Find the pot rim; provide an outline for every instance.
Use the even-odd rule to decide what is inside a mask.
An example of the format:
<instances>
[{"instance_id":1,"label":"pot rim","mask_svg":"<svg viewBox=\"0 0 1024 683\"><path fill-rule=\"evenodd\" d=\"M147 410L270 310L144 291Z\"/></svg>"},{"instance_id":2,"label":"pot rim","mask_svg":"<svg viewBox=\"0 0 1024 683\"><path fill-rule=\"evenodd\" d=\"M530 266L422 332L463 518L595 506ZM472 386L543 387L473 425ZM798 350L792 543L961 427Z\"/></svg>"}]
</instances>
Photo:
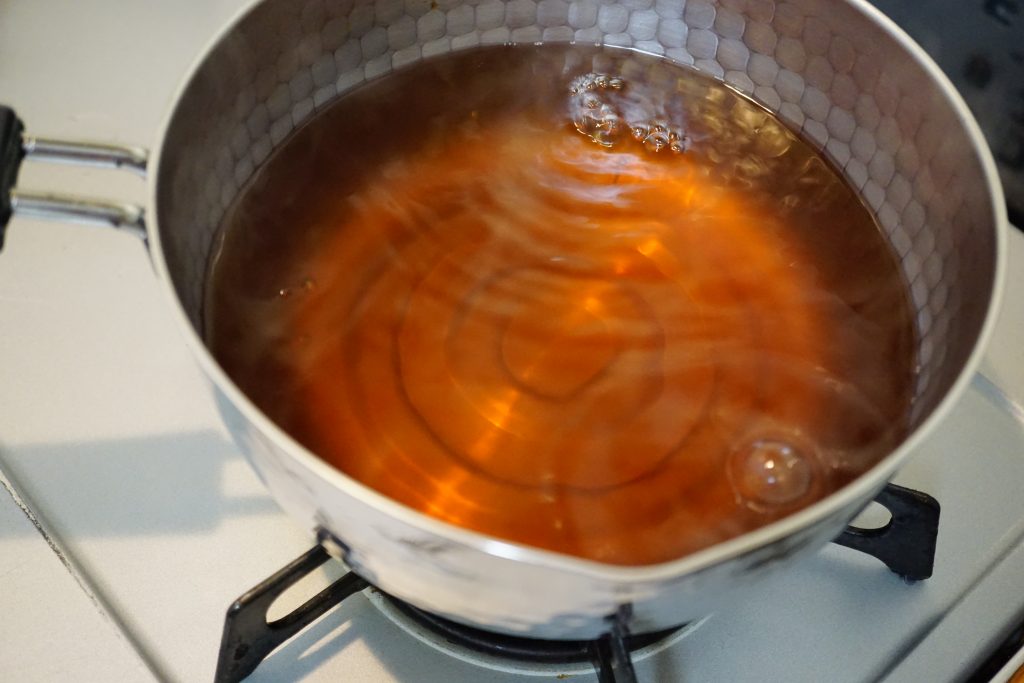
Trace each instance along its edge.
<instances>
[{"instance_id":1,"label":"pot rim","mask_svg":"<svg viewBox=\"0 0 1024 683\"><path fill-rule=\"evenodd\" d=\"M929 416L892 452L844 487L811 505L767 525L674 560L646 565L620 565L599 562L501 539L444 522L399 503L352 478L320 459L265 416L222 370L195 329L174 287L160 240L158 187L163 146L187 87L215 49L261 2L244 7L209 40L180 81L157 133L149 162L147 232L154 269L162 292L194 356L208 379L256 429L323 481L370 506L409 525L486 554L595 580L628 585L662 582L696 573L746 554L812 526L845 507L871 498L948 415L967 389L985 353L1001 307L1007 263L1008 220L1005 200L993 157L977 123L956 88L923 49L882 12L864 0L845 0L851 7L892 37L939 86L969 137L980 160L995 222L994 231L995 266L992 272L991 295L975 345L950 388Z\"/></svg>"}]
</instances>

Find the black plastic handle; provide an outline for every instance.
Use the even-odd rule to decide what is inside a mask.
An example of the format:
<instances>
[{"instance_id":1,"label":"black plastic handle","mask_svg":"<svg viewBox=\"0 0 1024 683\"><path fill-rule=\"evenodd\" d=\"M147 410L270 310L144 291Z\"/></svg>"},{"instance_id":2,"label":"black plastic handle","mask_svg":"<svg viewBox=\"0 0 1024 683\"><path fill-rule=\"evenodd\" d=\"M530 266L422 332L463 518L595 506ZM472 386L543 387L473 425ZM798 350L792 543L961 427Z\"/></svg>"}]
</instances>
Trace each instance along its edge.
<instances>
[{"instance_id":1,"label":"black plastic handle","mask_svg":"<svg viewBox=\"0 0 1024 683\"><path fill-rule=\"evenodd\" d=\"M24 126L13 110L0 104L0 250L3 247L7 224L12 214L11 199L11 191L15 184L24 154L22 139Z\"/></svg>"}]
</instances>

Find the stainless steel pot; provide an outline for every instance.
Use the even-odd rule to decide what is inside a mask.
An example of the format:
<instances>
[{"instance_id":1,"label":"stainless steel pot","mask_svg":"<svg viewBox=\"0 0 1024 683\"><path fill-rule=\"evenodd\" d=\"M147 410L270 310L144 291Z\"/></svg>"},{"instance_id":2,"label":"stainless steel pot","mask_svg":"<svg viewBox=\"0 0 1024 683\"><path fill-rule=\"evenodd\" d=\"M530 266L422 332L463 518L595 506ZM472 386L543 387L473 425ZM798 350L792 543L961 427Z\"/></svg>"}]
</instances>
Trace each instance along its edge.
<instances>
[{"instance_id":1,"label":"stainless steel pot","mask_svg":"<svg viewBox=\"0 0 1024 683\"><path fill-rule=\"evenodd\" d=\"M12 159L0 172L0 224L12 211L106 223L145 232L158 276L189 344L216 392L224 419L258 474L281 505L351 567L379 587L422 608L483 628L537 637L591 638L608 629L605 618L628 604L633 632L649 631L696 619L753 589L767 576L834 538L943 418L967 385L995 319L1004 264L1006 219L1002 195L990 153L962 100L927 56L886 18L861 0L622 0L376 0L265 0L230 23L199 59L178 93L147 165L145 152L22 138L13 116L0 114L0 151ZM919 334L919 373L909 438L873 469L826 499L767 527L675 561L640 567L611 566L517 545L444 524L389 500L326 465L271 423L233 384L203 345L201 308L206 270L222 215L243 185L294 128L358 83L431 55L488 43L540 41L619 44L663 55L716 76L765 104L823 149L861 193L891 240L910 286ZM149 169L149 208L96 203L14 191L5 207L20 157L26 155Z\"/></svg>"}]
</instances>

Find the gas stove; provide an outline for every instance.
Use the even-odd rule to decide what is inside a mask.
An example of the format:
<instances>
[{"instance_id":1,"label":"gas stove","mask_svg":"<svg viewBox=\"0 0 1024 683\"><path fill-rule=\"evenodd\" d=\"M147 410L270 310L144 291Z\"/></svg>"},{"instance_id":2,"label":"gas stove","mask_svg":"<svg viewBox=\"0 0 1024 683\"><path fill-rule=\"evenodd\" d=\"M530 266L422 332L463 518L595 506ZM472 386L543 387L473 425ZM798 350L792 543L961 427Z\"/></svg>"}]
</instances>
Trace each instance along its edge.
<instances>
[{"instance_id":1,"label":"gas stove","mask_svg":"<svg viewBox=\"0 0 1024 683\"><path fill-rule=\"evenodd\" d=\"M203 379L180 339L141 244L125 235L17 219L12 223L0 264L0 483L0 680L212 681L227 610L234 598L308 551L315 540L281 513L225 433ZM885 681L960 680L974 674L1024 619L1024 354L1018 341L1024 324L1024 236L1014 230L1009 243L1010 278L1002 318L979 375L949 418L894 480L931 494L943 504L933 577L909 585L873 558L833 544L779 577L748 603L691 624L649 647L634 663L639 681ZM204 44L248 0L186 1L143 6L138 3L11 0L0 6L0 99L15 105L33 132L149 145L179 78ZM247 680L451 682L488 680L499 683L566 676L584 683L598 680L591 662L526 665L506 658L481 656L424 634L408 616L369 589L359 590L267 657ZM98 171L26 165L20 183L134 201L145 199L142 182ZM333 560L282 596L270 616L285 614L345 572ZM978 680L1005 680L1024 654L978 673Z\"/></svg>"}]
</instances>

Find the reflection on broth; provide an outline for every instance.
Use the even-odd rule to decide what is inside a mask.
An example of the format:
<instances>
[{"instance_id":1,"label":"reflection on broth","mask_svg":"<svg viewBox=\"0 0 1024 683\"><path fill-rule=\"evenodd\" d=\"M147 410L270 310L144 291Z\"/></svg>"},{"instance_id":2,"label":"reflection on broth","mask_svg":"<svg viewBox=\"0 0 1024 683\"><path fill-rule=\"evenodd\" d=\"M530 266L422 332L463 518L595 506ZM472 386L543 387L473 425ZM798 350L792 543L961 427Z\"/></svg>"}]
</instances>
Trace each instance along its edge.
<instances>
[{"instance_id":1,"label":"reflection on broth","mask_svg":"<svg viewBox=\"0 0 1024 683\"><path fill-rule=\"evenodd\" d=\"M219 254L212 265L206 310L207 341L227 372L263 411L312 451L353 478L427 515L506 539L609 563L643 564L673 559L760 526L824 497L881 459L904 435L913 378L915 336L898 263L869 213L828 163L766 111L717 82L659 59L621 50L547 45L481 48L427 60L351 91L295 133L244 188L225 220Z\"/></svg>"}]
</instances>

